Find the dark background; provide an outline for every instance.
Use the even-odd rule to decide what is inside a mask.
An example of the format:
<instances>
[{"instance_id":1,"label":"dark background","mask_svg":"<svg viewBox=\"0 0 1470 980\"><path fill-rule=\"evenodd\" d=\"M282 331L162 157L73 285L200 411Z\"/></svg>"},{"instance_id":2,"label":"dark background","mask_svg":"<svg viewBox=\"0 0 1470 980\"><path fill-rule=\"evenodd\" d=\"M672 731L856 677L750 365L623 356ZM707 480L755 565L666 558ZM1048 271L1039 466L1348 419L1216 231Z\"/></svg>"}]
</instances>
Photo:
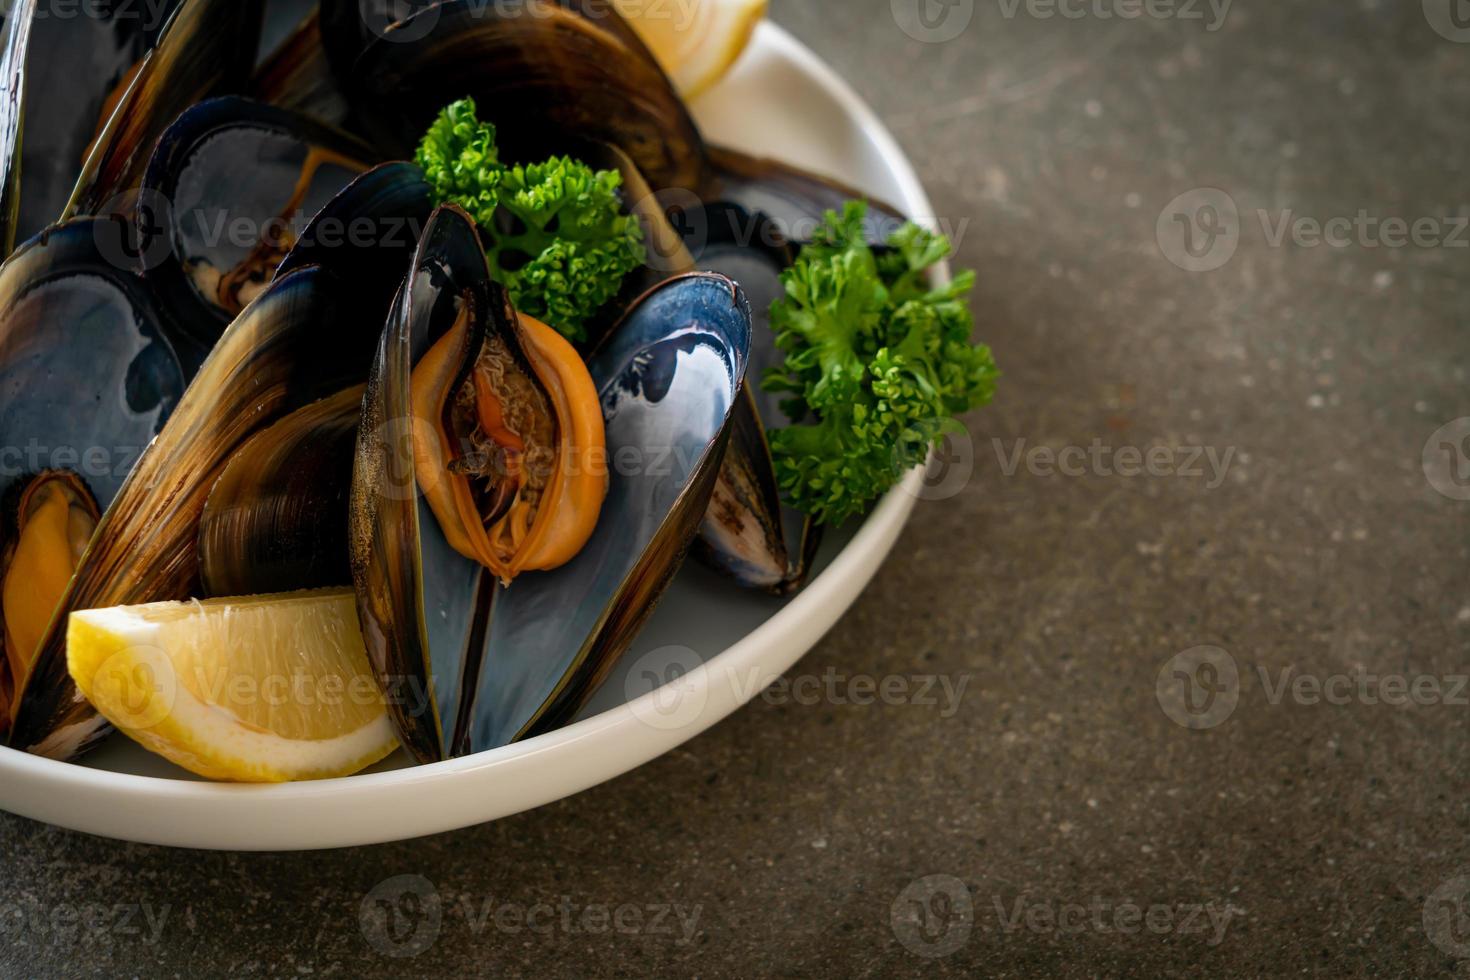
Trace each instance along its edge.
<instances>
[{"instance_id":1,"label":"dark background","mask_svg":"<svg viewBox=\"0 0 1470 980\"><path fill-rule=\"evenodd\" d=\"M1470 692L1454 693L1470 637L1466 515L1448 468L1420 465L1432 432L1470 412L1466 385L1470 242L1396 246L1357 230L1339 247L1270 240L1282 216L1432 219L1444 239L1470 210L1470 48L1430 28L1436 0L1237 0L1216 32L1203 20L1144 18L1061 17L985 0L955 40L923 44L900 30L888 0L773 0L772 14L850 80L905 144L942 217L964 225L959 260L980 273L974 308L1005 374L996 405L967 419L975 474L955 498L922 503L893 556L845 620L795 669L798 675L940 675L968 687L951 718L932 705L753 704L678 751L582 796L501 822L430 839L335 853L266 855L181 852L94 839L0 815L1 968L7 974L798 976L1421 976L1470 974L1470 933L1453 927L1468 890ZM1191 446L1234 452L1223 482L1185 475L1122 476L1090 462L1080 477L1000 464L1022 438L1029 447L1165 447L1181 466ZM1171 721L1155 683L1175 655L1205 644L1223 649L1240 680L1221 689L1236 708L1198 732ZM363 899L395 875L424 875L442 910L438 940L413 959L382 956ZM631 934L591 931L562 907L676 906L699 919L687 943L674 917ZM1234 256L1212 273L1177 268L1183 232L1174 214L1238 237ZM1442 696L1396 707L1359 692L1364 673L1435 681ZM548 935L480 924L485 903L558 907ZM1344 705L1273 693L1283 672L1353 681ZM1168 909L1169 927L1120 934L1117 906ZM114 924L99 933L55 930L48 917L94 906ZM1239 218L1219 225L1189 196L1203 186L1228 193ZM1182 919L1195 904L1231 917L1222 943ZM142 909L169 916L154 944ZM1064 931L1047 915L1085 907Z\"/></svg>"}]
</instances>

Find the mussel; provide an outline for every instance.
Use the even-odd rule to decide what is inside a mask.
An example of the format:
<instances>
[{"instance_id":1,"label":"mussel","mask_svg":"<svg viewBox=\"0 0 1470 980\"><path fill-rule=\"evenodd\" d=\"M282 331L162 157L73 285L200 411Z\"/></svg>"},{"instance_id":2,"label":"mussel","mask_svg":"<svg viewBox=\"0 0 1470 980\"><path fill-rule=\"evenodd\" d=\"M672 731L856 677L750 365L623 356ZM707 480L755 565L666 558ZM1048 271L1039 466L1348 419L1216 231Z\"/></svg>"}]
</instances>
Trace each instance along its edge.
<instances>
[{"instance_id":1,"label":"mussel","mask_svg":"<svg viewBox=\"0 0 1470 980\"><path fill-rule=\"evenodd\" d=\"M410 275L383 338L365 402L352 500L352 564L366 642L405 747L422 762L502 745L564 719L588 696L654 605L690 542L709 499L745 368L750 313L738 286L718 276L676 277L639 301L580 372L591 376L568 379L552 365L534 368L539 342L493 281L473 221L448 206L431 217ZM443 449L463 428L445 424L438 378L451 377L451 391L469 394L487 350L516 362L510 383L502 373L494 410L472 416L503 434L490 453L507 473L536 464L575 486L556 503L555 538L536 539L535 519L519 547L490 557L466 543L465 524L487 525L486 512L515 514L515 497L495 478L455 502L439 483L461 479L442 458L424 459L426 438ZM534 439L555 447L538 465L524 451L503 452L539 425L546 428ZM428 692L427 704L392 695L408 690ZM605 427L605 453L598 447L598 427ZM511 480L518 496L528 483Z\"/></svg>"},{"instance_id":2,"label":"mussel","mask_svg":"<svg viewBox=\"0 0 1470 980\"><path fill-rule=\"evenodd\" d=\"M588 0L525 0L510 4L454 0L426 4L392 4L366 0L360 15L354 0L324 0L321 31L357 120L381 144L406 155L441 106L469 94L492 112L503 143L512 156L544 156L568 137L602 141L618 147L630 157L655 191L679 190L706 202L729 201L751 210L767 210L778 222L815 225L825 210L868 195L831 178L777 161L707 144L680 96L649 50L610 4ZM875 235L880 224L901 219L897 209L873 200Z\"/></svg>"},{"instance_id":3,"label":"mussel","mask_svg":"<svg viewBox=\"0 0 1470 980\"><path fill-rule=\"evenodd\" d=\"M749 389L752 404L737 426L713 504L701 532L700 557L745 586L784 595L804 585L822 537L820 526L784 503L777 488L764 424L791 425L780 399L753 383ZM769 321L771 305L786 293L780 276L795 259L796 249L786 240L778 223L762 212L752 212L730 202L703 207L684 224L684 230L699 267L714 270L740 282L751 298L755 319L750 361L752 377L759 379L781 362Z\"/></svg>"},{"instance_id":4,"label":"mussel","mask_svg":"<svg viewBox=\"0 0 1470 980\"><path fill-rule=\"evenodd\" d=\"M512 156L545 156L547 133L609 142L628 154L655 189L698 186L705 169L703 142L685 106L647 50L628 42L631 32L610 8L596 20L549 0L527 0L513 4L486 4L471 0L450 0L421 10L375 35L342 75L356 117L379 145L407 157L440 108L469 94L482 106L492 107L503 147ZM328 51L362 41L356 33L344 44L327 34ZM324 32L335 22L323 19ZM339 53L339 66L349 59Z\"/></svg>"},{"instance_id":5,"label":"mussel","mask_svg":"<svg viewBox=\"0 0 1470 980\"><path fill-rule=\"evenodd\" d=\"M352 138L297 113L235 97L223 97L199 103L181 115L160 138L144 175L137 205L137 220L146 275L183 338L203 358L228 323L269 283L306 222L372 162L374 151Z\"/></svg>"},{"instance_id":6,"label":"mussel","mask_svg":"<svg viewBox=\"0 0 1470 980\"><path fill-rule=\"evenodd\" d=\"M64 759L83 752L107 728L78 694L65 666L65 620L71 610L187 598L199 589L198 535L203 508L228 459L256 432L312 402L364 381L379 330L355 315L350 286L323 269L308 266L276 279L230 326L102 516L90 546L77 569L42 640L31 673L20 692L9 743L14 747ZM11 428L8 417L2 436L24 438L35 426ZM45 372L26 372L33 393L44 387ZM89 406L73 402L74 411ZM89 410L88 417L107 414Z\"/></svg>"},{"instance_id":7,"label":"mussel","mask_svg":"<svg viewBox=\"0 0 1470 980\"><path fill-rule=\"evenodd\" d=\"M7 6L0 62L0 185L6 194L0 205L0 255L8 254L16 241L28 239L61 216L92 141L137 73L137 65L154 44L175 4L148 5L148 11L130 5L98 4L66 16L64 11L43 8L36 0L19 0ZM25 176L25 194L19 194L22 170Z\"/></svg>"},{"instance_id":8,"label":"mussel","mask_svg":"<svg viewBox=\"0 0 1470 980\"><path fill-rule=\"evenodd\" d=\"M92 144L62 217L128 210L131 195L139 186L153 148L167 127L185 110L201 100L222 92L239 91L250 75L261 30L265 0L183 0L164 27L156 44L142 56Z\"/></svg>"},{"instance_id":9,"label":"mussel","mask_svg":"<svg viewBox=\"0 0 1470 980\"><path fill-rule=\"evenodd\" d=\"M7 668L8 707L16 710L47 627L96 521L97 506L110 503L132 465L167 418L184 390L183 370L162 329L159 315L144 284L126 264L127 222L117 217L77 221L58 227L21 247L0 269L0 447L0 482L6 500L0 555Z\"/></svg>"},{"instance_id":10,"label":"mussel","mask_svg":"<svg viewBox=\"0 0 1470 980\"><path fill-rule=\"evenodd\" d=\"M56 470L17 480L6 495L0 520L0 647L0 733L8 728L14 691L24 683L50 620L101 516L92 493L79 476L72 472Z\"/></svg>"},{"instance_id":11,"label":"mussel","mask_svg":"<svg viewBox=\"0 0 1470 980\"><path fill-rule=\"evenodd\" d=\"M348 506L363 393L359 385L303 407L253 435L233 455L210 492L199 521L198 558L202 591L208 596L223 597L352 585L348 546ZM305 269L355 286L337 293L341 321L375 325L385 322L432 208L422 174L414 165L388 162L361 175L327 203L306 226L275 273L279 279Z\"/></svg>"},{"instance_id":12,"label":"mussel","mask_svg":"<svg viewBox=\"0 0 1470 980\"><path fill-rule=\"evenodd\" d=\"M363 391L357 386L304 407L255 434L236 451L211 490L201 518L198 549L201 585L207 596L222 597L352 585L348 555L348 496L352 480ZM340 315L369 325L386 322L403 273L416 253L418 237L432 209L422 174L412 165L390 162L363 174L334 198L309 223L277 271L278 278L308 268L332 273L357 287L338 296L351 306Z\"/></svg>"}]
</instances>

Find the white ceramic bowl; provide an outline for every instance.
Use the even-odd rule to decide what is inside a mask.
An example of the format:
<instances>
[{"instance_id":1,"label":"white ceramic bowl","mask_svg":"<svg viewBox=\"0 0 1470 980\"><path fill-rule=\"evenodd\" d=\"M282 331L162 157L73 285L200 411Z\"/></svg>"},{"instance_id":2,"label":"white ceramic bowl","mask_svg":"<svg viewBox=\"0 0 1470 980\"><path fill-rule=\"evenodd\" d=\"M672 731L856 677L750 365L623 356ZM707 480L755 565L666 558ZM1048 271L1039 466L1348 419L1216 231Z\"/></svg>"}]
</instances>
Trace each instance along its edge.
<instances>
[{"instance_id":1,"label":"white ceramic bowl","mask_svg":"<svg viewBox=\"0 0 1470 980\"><path fill-rule=\"evenodd\" d=\"M575 724L497 751L417 768L398 757L353 778L262 787L202 782L116 735L80 764L59 763L0 747L0 809L80 831L134 841L195 848L269 850L328 848L411 838L494 820L575 794L654 759L729 715L800 659L852 604L892 547L917 499L923 475L918 471L886 498L855 534L833 536L822 551L820 572L802 593L787 602L741 591L702 568L687 565L620 667ZM731 76L692 107L703 129L714 141L779 158L840 178L893 203L911 215L927 217L934 212L901 148L850 87L803 45L777 26L764 23Z\"/></svg>"}]
</instances>

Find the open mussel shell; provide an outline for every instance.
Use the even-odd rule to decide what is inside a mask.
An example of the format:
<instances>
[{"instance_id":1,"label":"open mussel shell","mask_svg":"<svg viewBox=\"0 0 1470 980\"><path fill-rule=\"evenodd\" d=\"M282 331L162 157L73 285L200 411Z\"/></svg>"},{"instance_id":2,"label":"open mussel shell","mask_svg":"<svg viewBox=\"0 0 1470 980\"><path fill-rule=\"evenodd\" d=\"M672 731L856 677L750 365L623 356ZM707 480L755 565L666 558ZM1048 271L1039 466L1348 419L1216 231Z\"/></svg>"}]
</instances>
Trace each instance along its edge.
<instances>
[{"instance_id":1,"label":"open mussel shell","mask_svg":"<svg viewBox=\"0 0 1470 980\"><path fill-rule=\"evenodd\" d=\"M407 286L388 326L365 403L352 506L353 569L365 639L404 744L422 762L500 746L569 718L625 648L670 580L706 508L728 432L729 416L744 379L750 312L737 286L720 276L694 275L670 280L639 301L588 362L606 424L609 490L597 527L581 553L553 571L522 573L508 587L450 546L418 484L412 455L413 427L427 423L411 416L411 378L418 360L444 336L459 316L462 295L495 290L472 221L448 207L431 219ZM504 329L502 315L489 305L482 329Z\"/></svg>"},{"instance_id":2,"label":"open mussel shell","mask_svg":"<svg viewBox=\"0 0 1470 980\"><path fill-rule=\"evenodd\" d=\"M708 514L702 524L697 552L700 558L744 586L784 594L798 589L804 582L821 535L804 515L782 504L764 426L790 424L778 400L758 385L767 370L781 363L769 322L771 304L785 293L779 276L794 260L794 251L772 219L726 202L704 206L686 201L676 223L683 235L694 267L719 273L739 282L753 305L753 328L749 361L751 380L736 410L730 442Z\"/></svg>"},{"instance_id":3,"label":"open mussel shell","mask_svg":"<svg viewBox=\"0 0 1470 980\"><path fill-rule=\"evenodd\" d=\"M740 286L721 275L693 273L666 281L637 302L587 364L602 398L611 473L610 490L598 530L585 549L563 569L524 580L498 592L489 629L489 658L477 685L469 750L478 751L552 729L570 721L601 684L649 616L677 570L708 509L746 377L751 330L750 307Z\"/></svg>"},{"instance_id":4,"label":"open mussel shell","mask_svg":"<svg viewBox=\"0 0 1470 980\"><path fill-rule=\"evenodd\" d=\"M24 110L25 86L25 62L30 40L37 0L21 0L13 5L0 34L0 259L9 255L15 244L20 210L21 132Z\"/></svg>"},{"instance_id":5,"label":"open mussel shell","mask_svg":"<svg viewBox=\"0 0 1470 980\"><path fill-rule=\"evenodd\" d=\"M0 734L8 730L16 688L23 684L50 619L96 527L100 514L95 498L80 476L68 470L50 470L14 480L0 499L0 607Z\"/></svg>"},{"instance_id":6,"label":"open mussel shell","mask_svg":"<svg viewBox=\"0 0 1470 980\"><path fill-rule=\"evenodd\" d=\"M76 220L56 227L24 244L0 268L0 446L8 457L0 461L0 479L43 469L70 469L81 474L97 499L105 505L113 499L135 462L177 404L185 388L184 375L148 289L129 265L131 243L128 223L120 217Z\"/></svg>"},{"instance_id":7,"label":"open mussel shell","mask_svg":"<svg viewBox=\"0 0 1470 980\"><path fill-rule=\"evenodd\" d=\"M567 135L614 144L629 155L654 189L699 186L706 172L703 142L685 106L645 48L628 44L610 27L614 13L596 20L549 0L526 0L512 4L454 0L431 6L373 38L344 79L358 119L382 146L406 158L442 107L465 96L475 97L485 117L496 124L507 158L526 159L546 155L546 138Z\"/></svg>"},{"instance_id":8,"label":"open mussel shell","mask_svg":"<svg viewBox=\"0 0 1470 980\"><path fill-rule=\"evenodd\" d=\"M70 611L186 598L195 593L199 576L197 546L201 516L210 492L230 458L251 436L298 409L365 380L379 333L377 326L349 315L351 286L324 270L311 266L275 280L226 331L152 444L146 449L104 516L40 647L35 666L23 690L9 741L12 747L66 759L86 750L107 728L76 691L66 666L65 625Z\"/></svg>"},{"instance_id":9,"label":"open mussel shell","mask_svg":"<svg viewBox=\"0 0 1470 980\"><path fill-rule=\"evenodd\" d=\"M94 138L134 76L137 65L152 47L176 4L92 4L67 16L65 10L33 0L15 0L5 13L3 49L0 53L0 186L7 196L0 203L0 255L8 254L14 243L33 237L62 214ZM17 193L23 178L24 194Z\"/></svg>"},{"instance_id":10,"label":"open mussel shell","mask_svg":"<svg viewBox=\"0 0 1470 980\"><path fill-rule=\"evenodd\" d=\"M172 320L201 360L226 326L268 284L306 223L368 166L374 151L348 136L293 112L235 97L224 97L203 102L187 111L161 136L145 174L136 209L145 274Z\"/></svg>"},{"instance_id":11,"label":"open mussel shell","mask_svg":"<svg viewBox=\"0 0 1470 980\"><path fill-rule=\"evenodd\" d=\"M139 187L153 147L171 123L190 106L213 95L243 90L253 67L263 19L264 0L183 0L164 27L156 44L142 57L89 150L63 215L96 215L125 209L125 200Z\"/></svg>"}]
</instances>

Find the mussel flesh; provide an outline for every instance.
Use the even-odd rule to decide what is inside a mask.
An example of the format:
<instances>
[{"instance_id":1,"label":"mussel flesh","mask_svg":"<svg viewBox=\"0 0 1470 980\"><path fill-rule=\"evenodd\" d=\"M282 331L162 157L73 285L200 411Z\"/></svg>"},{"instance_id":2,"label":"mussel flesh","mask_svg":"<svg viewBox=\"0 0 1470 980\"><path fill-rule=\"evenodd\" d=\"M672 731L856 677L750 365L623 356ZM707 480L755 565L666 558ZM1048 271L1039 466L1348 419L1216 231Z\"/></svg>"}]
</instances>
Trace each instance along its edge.
<instances>
[{"instance_id":1,"label":"mussel flesh","mask_svg":"<svg viewBox=\"0 0 1470 980\"><path fill-rule=\"evenodd\" d=\"M559 333L533 318L507 310L503 291L485 298L502 305L501 311L476 312L476 293L467 293L455 324L427 352L413 371L410 399L414 418L428 422L414 427L415 472L429 504L453 549L480 563L507 584L523 571L551 569L562 565L580 550L595 528L607 489L604 431L596 390L578 353ZM492 329L471 330L471 322L484 315Z\"/></svg>"},{"instance_id":2,"label":"mussel flesh","mask_svg":"<svg viewBox=\"0 0 1470 980\"><path fill-rule=\"evenodd\" d=\"M0 619L0 644L4 645L0 663L0 688L4 688L7 709L12 699L8 694L24 684L42 639L66 587L95 530L100 514L96 501L80 477L68 471L49 471L15 482L0 515ZM0 712L0 732L9 726L9 710Z\"/></svg>"}]
</instances>

